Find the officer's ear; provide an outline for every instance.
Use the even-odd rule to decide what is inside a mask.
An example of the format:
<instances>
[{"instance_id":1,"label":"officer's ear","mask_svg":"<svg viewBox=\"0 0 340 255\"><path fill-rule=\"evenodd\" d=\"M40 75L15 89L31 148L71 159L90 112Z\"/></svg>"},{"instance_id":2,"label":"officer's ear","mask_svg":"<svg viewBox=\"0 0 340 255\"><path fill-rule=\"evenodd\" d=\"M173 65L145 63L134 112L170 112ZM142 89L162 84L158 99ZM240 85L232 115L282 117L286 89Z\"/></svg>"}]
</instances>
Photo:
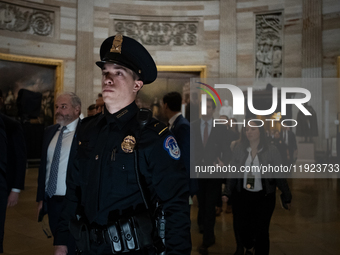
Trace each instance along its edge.
<instances>
[{"instance_id":1,"label":"officer's ear","mask_svg":"<svg viewBox=\"0 0 340 255\"><path fill-rule=\"evenodd\" d=\"M138 93L138 92L143 86L143 81L139 80L135 80L135 83L133 88L133 92Z\"/></svg>"}]
</instances>

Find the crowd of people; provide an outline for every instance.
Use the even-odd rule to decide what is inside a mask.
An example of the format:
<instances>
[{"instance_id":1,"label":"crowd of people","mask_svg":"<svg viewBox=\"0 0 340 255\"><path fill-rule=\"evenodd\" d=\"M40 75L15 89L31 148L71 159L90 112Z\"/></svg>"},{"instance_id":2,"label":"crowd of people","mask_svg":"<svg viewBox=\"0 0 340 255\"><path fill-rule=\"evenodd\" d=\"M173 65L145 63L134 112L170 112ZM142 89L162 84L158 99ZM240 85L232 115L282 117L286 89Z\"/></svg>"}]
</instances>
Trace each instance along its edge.
<instances>
[{"instance_id":1,"label":"crowd of people","mask_svg":"<svg viewBox=\"0 0 340 255\"><path fill-rule=\"evenodd\" d=\"M208 248L215 243L214 229L216 216L221 212L217 208L221 206L219 202L220 198L232 208L234 233L237 246L235 255L269 254L269 229L270 221L275 205L276 187L282 192L281 199L289 210L292 197L286 179L261 176L260 172L247 172L240 174L223 179L203 178L198 179L198 188L197 197L199 209L197 219L199 230L203 235L202 245L197 249L201 255L209 255ZM296 138L293 132L286 128L281 131L266 132L263 126L259 127L254 121L246 121L247 125L238 130L239 124L229 125L238 121L234 118L229 119L223 106L218 118L227 120L225 125L217 125L213 126L213 122L216 106L212 99L207 99L207 108L206 115L202 115L201 119L191 123L191 136L193 140L194 148L193 156L195 165L204 166L218 165L222 167L228 165L235 166L237 170L243 167L258 167L262 165L281 165L295 162L297 154ZM224 187L221 195L222 183Z\"/></svg>"},{"instance_id":2,"label":"crowd of people","mask_svg":"<svg viewBox=\"0 0 340 255\"><path fill-rule=\"evenodd\" d=\"M216 179L190 178L190 165L234 165L238 167L271 164L276 165L294 163L297 154L296 141L293 133L289 130L275 131L272 136L261 127L246 126L239 131L237 126L221 125L212 127L216 106L212 100L207 99L207 114L190 123L181 113L182 98L179 92L169 92L163 96L163 111L168 121L167 125L152 117L152 111L138 108L135 102L136 96L143 86L153 82L157 76L156 66L150 54L140 43L126 36L118 35L107 38L102 44L100 50L100 61L96 62L102 73L102 91L94 104L88 107L88 117L81 119L81 100L75 93L65 92L56 98L54 111L56 124L45 129L38 180L37 201L37 215L39 222L47 213L50 228L54 238L55 255L74 254L146 254L189 255L191 251L190 224L190 207L193 197L197 196L199 209L197 219L200 231L203 235L199 253L207 255L209 247L215 244L214 230L216 217L216 208L221 208L223 200L232 206L234 231L237 247L235 254L269 255L269 224L275 205L275 194L277 186L281 191L283 203L290 207L292 197L286 179L263 178L259 173L246 173L238 178ZM14 153L10 145L17 144L6 129L5 117L0 115L1 162L0 181L14 171L10 167ZM17 203L18 193L23 187L23 177L17 185L4 189L0 196L0 223L4 222L5 205L12 206ZM15 162L26 162L25 156L15 155ZM0 242L3 237L3 225L0 224ZM16 168L24 172L25 167L19 164ZM190 146L190 136L193 140L194 146ZM218 117L228 119L227 114ZM23 153L25 146L21 145Z\"/></svg>"}]
</instances>

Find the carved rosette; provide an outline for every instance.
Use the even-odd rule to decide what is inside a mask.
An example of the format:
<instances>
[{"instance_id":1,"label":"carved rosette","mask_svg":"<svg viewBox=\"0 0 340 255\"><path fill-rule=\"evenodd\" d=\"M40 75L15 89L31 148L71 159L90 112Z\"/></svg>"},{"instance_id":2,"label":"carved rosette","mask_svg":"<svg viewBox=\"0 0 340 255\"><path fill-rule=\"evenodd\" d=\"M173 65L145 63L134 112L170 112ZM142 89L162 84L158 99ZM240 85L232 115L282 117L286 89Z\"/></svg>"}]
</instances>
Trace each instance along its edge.
<instances>
[{"instance_id":1,"label":"carved rosette","mask_svg":"<svg viewBox=\"0 0 340 255\"><path fill-rule=\"evenodd\" d=\"M115 27L115 31L127 36L131 37L145 45L172 45L176 46L189 45L187 46L197 45L197 30L198 22L146 22L142 22L119 20L115 20L114 27Z\"/></svg>"},{"instance_id":2,"label":"carved rosette","mask_svg":"<svg viewBox=\"0 0 340 255\"><path fill-rule=\"evenodd\" d=\"M20 32L28 34L35 34L35 35L51 37L53 36L54 20L54 14L53 12L34 9L24 7L6 3L0 1L0 30L7 30L16 32Z\"/></svg>"}]
</instances>

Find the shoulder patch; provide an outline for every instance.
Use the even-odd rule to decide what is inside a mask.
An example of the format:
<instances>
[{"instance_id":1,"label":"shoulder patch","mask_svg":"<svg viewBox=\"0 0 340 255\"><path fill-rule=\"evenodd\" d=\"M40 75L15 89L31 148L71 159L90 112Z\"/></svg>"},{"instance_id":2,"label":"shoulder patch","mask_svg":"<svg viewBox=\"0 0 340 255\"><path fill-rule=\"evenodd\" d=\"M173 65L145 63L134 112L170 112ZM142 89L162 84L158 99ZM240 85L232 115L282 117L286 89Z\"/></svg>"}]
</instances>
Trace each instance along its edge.
<instances>
[{"instance_id":1,"label":"shoulder patch","mask_svg":"<svg viewBox=\"0 0 340 255\"><path fill-rule=\"evenodd\" d=\"M171 135L170 135L166 137L163 144L163 148L167 151L171 158L178 160L180 158L181 154L180 149L177 142L173 136Z\"/></svg>"}]
</instances>

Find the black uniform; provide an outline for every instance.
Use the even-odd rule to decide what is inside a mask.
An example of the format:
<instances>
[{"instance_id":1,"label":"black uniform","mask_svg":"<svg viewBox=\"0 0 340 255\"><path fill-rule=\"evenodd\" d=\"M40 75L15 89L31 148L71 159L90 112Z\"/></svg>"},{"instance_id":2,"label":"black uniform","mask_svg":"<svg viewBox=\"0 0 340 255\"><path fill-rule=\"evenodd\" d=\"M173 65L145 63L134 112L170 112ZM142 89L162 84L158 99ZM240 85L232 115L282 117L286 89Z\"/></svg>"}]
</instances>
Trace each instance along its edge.
<instances>
[{"instance_id":1,"label":"black uniform","mask_svg":"<svg viewBox=\"0 0 340 255\"><path fill-rule=\"evenodd\" d=\"M54 243L56 245L64 245L67 241L69 220L75 217L77 205L81 205L83 212L91 226L96 225L104 226L113 221L117 216L144 206L140 190L137 183L134 154L123 145L124 138L131 136L135 138L136 144L134 150L138 149L138 166L142 175L150 195L147 200L160 200L166 215L166 254L190 254L191 248L189 206L187 200L189 195L185 169L180 160L180 155L176 142L165 125L153 119L143 128L142 132L136 117L138 108L134 102L112 115L105 109L105 113L83 119L77 138L79 142L77 155L72 169L71 176L67 181L67 192L66 197L67 203L58 228ZM110 254L111 249L110 245L105 243L99 245L91 244L91 250L97 254ZM144 254L146 253L131 252L130 254Z\"/></svg>"}]
</instances>

